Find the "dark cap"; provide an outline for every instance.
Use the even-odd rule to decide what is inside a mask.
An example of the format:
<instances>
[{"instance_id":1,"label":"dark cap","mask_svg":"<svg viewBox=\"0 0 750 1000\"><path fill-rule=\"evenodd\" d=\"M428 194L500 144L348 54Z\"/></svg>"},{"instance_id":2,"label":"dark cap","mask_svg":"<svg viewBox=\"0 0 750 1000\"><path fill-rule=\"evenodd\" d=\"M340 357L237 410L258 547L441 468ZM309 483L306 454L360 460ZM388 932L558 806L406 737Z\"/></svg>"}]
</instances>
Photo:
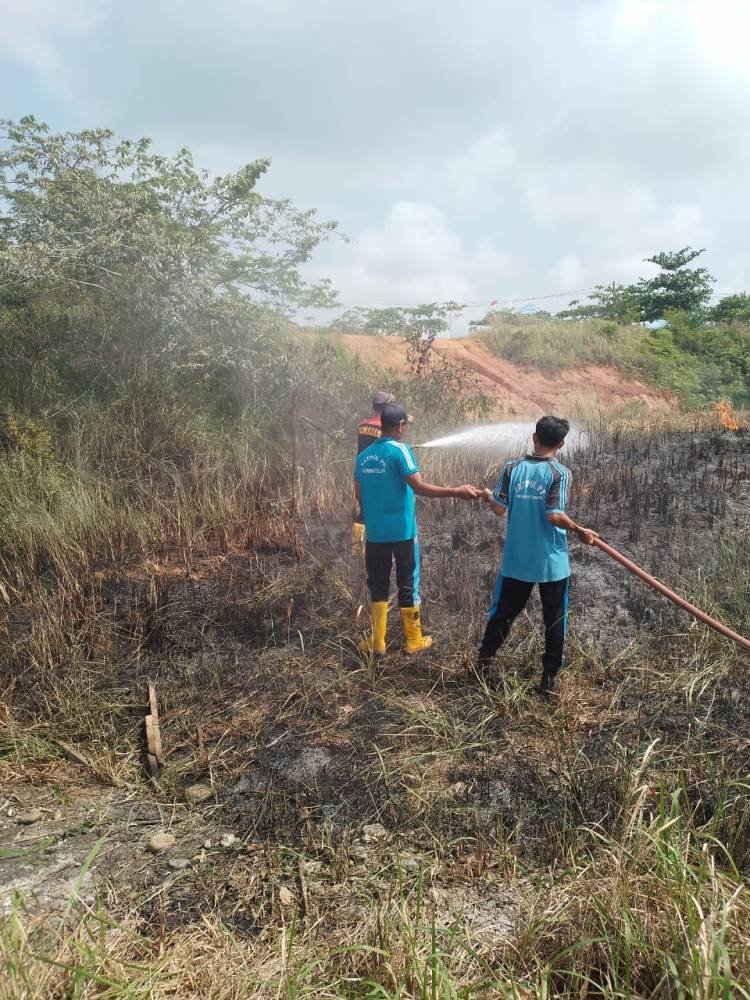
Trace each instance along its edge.
<instances>
[{"instance_id":1,"label":"dark cap","mask_svg":"<svg viewBox=\"0 0 750 1000\"><path fill-rule=\"evenodd\" d=\"M395 396L389 392L381 390L376 392L375 393L372 398L372 406L374 410L379 410L386 405L395 402Z\"/></svg>"},{"instance_id":2,"label":"dark cap","mask_svg":"<svg viewBox=\"0 0 750 1000\"><path fill-rule=\"evenodd\" d=\"M408 415L405 409L396 403L389 403L383 407L381 414L381 425L383 429L397 427L400 423L408 421Z\"/></svg>"}]
</instances>

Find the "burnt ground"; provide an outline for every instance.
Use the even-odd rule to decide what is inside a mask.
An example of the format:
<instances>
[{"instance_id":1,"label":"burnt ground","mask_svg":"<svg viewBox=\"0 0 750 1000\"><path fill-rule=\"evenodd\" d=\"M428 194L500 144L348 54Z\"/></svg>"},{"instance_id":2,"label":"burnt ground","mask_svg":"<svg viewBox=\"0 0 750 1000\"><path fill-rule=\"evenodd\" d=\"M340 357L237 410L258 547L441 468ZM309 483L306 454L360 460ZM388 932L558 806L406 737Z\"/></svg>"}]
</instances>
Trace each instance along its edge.
<instances>
[{"instance_id":1,"label":"burnt ground","mask_svg":"<svg viewBox=\"0 0 750 1000\"><path fill-rule=\"evenodd\" d=\"M750 771L750 688L735 650L670 607L602 554L573 543L574 587L569 659L559 699L544 704L532 692L541 647L536 604L520 619L499 663L497 688L483 690L467 673L492 589L501 547L502 527L484 506L421 504L425 624L436 640L432 651L411 659L402 655L396 611L390 623L390 653L376 669L356 652L367 609L361 561L348 552L348 520L298 519L295 537L254 550L211 556L189 569L164 560L91 582L90 595L110 642L91 649L89 670L61 661L59 677L25 675L14 690L14 725L3 738L3 783L0 789L0 888L8 910L16 891L29 912L61 913L72 894L82 906L103 905L147 935L164 936L216 912L234 934L264 937L279 914L280 889L287 888L301 912L344 926L386 889L396 870L408 881L428 873L439 912L472 912L478 935L508 937L518 920L517 903L502 887L508 849L525 864L555 866L577 826L611 829L619 816L621 763L656 738L665 747L662 768L678 767L685 741L698 734L714 757L711 774L698 768L684 779L684 792L706 822L723 779ZM748 632L748 602L720 577L733 558L746 567L750 498L750 436L706 433L603 441L569 459L576 481L572 514L688 597L707 600L737 630ZM157 783L144 779L139 762L147 677L156 681L167 762ZM175 835L175 845L155 855L145 850L149 836L162 829ZM189 806L184 791L197 782L210 786L207 802ZM695 663L708 656L713 666L696 688ZM63 739L82 756L67 760L54 740ZM38 808L42 816L21 826L20 815ZM477 884L492 874L491 899Z\"/></svg>"}]
</instances>

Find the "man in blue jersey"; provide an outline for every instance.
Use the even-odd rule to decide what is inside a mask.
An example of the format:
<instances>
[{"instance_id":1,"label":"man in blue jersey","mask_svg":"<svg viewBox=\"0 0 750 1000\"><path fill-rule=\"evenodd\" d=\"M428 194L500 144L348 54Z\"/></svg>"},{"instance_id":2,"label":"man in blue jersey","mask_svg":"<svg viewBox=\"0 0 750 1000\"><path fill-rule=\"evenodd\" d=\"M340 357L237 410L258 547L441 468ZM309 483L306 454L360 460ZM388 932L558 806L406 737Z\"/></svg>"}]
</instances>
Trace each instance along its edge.
<instances>
[{"instance_id":1,"label":"man in blue jersey","mask_svg":"<svg viewBox=\"0 0 750 1000\"><path fill-rule=\"evenodd\" d=\"M401 440L409 416L401 406L389 402L380 413L381 436L358 455L355 467L355 494L362 507L366 530L365 563L371 602L371 638L360 646L363 652L379 656L385 653L388 604L392 563L395 561L398 598L407 653L414 653L432 646L432 637L422 635L419 590L420 562L414 495L475 500L482 496L482 491L472 486L440 487L424 482L412 450Z\"/></svg>"},{"instance_id":2,"label":"man in blue jersey","mask_svg":"<svg viewBox=\"0 0 750 1000\"><path fill-rule=\"evenodd\" d=\"M506 463L494 491L484 490L484 497L497 516L509 516L500 569L479 654L478 666L481 676L486 673L493 657L506 638L514 620L523 609L535 584L539 586L545 630L545 646L540 692L547 694L554 690L557 675L562 665L567 619L570 573L567 539L568 532L574 532L587 544L592 544L598 533L576 524L565 512L571 487L571 472L557 460L557 453L563 446L569 427L568 420L546 415L536 423L532 454Z\"/></svg>"}]
</instances>

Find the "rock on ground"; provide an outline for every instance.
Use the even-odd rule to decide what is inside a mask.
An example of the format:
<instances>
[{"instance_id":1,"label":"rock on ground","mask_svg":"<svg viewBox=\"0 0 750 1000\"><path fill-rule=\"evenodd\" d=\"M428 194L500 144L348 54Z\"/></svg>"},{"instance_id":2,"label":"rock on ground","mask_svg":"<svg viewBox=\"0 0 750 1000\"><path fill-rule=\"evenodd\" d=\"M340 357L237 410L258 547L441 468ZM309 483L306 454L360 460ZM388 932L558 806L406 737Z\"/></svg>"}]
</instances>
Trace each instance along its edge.
<instances>
[{"instance_id":1,"label":"rock on ground","mask_svg":"<svg viewBox=\"0 0 750 1000\"><path fill-rule=\"evenodd\" d=\"M40 821L43 817L41 810L37 808L32 808L32 809L17 816L17 822L22 825L30 825Z\"/></svg>"},{"instance_id":2,"label":"rock on ground","mask_svg":"<svg viewBox=\"0 0 750 1000\"><path fill-rule=\"evenodd\" d=\"M176 839L174 835L164 832L158 832L151 837L148 842L148 850L153 853L157 853L170 848L176 843Z\"/></svg>"},{"instance_id":3,"label":"rock on ground","mask_svg":"<svg viewBox=\"0 0 750 1000\"><path fill-rule=\"evenodd\" d=\"M206 801L212 797L213 791L211 787L202 783L197 783L185 788L184 795L187 802L193 805L197 805Z\"/></svg>"}]
</instances>

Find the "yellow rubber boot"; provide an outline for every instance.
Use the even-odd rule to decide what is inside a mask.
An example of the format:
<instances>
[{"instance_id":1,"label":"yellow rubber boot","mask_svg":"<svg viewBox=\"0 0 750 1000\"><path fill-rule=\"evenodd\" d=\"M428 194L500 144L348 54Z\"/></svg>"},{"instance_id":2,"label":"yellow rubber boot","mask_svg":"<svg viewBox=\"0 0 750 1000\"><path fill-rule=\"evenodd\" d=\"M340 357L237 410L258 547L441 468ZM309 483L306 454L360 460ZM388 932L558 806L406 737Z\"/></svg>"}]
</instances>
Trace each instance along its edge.
<instances>
[{"instance_id":1,"label":"yellow rubber boot","mask_svg":"<svg viewBox=\"0 0 750 1000\"><path fill-rule=\"evenodd\" d=\"M370 606L371 628L371 636L359 644L360 651L368 655L380 656L386 653L386 638L388 607L388 602L373 602Z\"/></svg>"},{"instance_id":2,"label":"yellow rubber boot","mask_svg":"<svg viewBox=\"0 0 750 1000\"><path fill-rule=\"evenodd\" d=\"M351 531L350 548L353 555L361 555L364 553L365 541L365 525L361 522L353 522Z\"/></svg>"},{"instance_id":3,"label":"yellow rubber boot","mask_svg":"<svg viewBox=\"0 0 750 1000\"><path fill-rule=\"evenodd\" d=\"M405 649L408 654L412 654L430 648L433 642L432 637L422 635L419 607L400 608L403 629L405 638Z\"/></svg>"}]
</instances>

